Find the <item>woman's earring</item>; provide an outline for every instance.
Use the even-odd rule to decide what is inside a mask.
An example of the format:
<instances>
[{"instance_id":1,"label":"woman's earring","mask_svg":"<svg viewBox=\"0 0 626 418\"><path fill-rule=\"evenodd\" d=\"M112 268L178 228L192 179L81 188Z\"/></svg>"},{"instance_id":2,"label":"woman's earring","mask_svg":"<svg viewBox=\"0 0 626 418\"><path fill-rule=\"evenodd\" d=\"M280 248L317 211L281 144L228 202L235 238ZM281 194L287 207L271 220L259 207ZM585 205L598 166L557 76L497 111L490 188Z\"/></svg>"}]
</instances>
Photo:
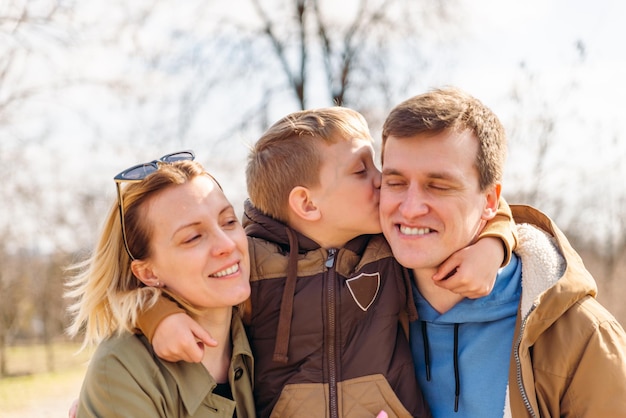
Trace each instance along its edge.
<instances>
[{"instance_id":1,"label":"woman's earring","mask_svg":"<svg viewBox=\"0 0 626 418\"><path fill-rule=\"evenodd\" d=\"M156 281L155 286L156 287L158 287L156 288L160 287L160 282L158 281Z\"/></svg>"}]
</instances>

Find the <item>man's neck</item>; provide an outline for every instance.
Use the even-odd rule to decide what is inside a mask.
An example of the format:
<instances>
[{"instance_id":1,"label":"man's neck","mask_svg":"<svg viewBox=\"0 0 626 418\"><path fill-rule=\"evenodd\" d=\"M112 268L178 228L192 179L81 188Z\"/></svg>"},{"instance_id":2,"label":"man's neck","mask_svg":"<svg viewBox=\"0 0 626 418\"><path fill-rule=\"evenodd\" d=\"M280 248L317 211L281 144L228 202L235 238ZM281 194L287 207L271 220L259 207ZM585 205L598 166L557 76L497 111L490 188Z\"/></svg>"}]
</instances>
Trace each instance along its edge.
<instances>
[{"instance_id":1,"label":"man's neck","mask_svg":"<svg viewBox=\"0 0 626 418\"><path fill-rule=\"evenodd\" d=\"M428 269L426 270L413 270L416 285L420 293L436 311L442 314L448 311L465 297L438 286L432 278L436 271L436 269Z\"/></svg>"}]
</instances>

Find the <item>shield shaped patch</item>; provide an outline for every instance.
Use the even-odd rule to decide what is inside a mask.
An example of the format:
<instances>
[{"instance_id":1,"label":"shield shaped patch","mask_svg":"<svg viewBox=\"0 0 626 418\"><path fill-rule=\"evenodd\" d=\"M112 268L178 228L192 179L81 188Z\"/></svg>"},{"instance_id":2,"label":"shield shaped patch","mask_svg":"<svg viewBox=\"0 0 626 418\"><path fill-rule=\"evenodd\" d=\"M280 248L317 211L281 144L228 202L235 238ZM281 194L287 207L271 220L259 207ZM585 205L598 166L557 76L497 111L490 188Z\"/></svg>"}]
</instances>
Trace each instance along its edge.
<instances>
[{"instance_id":1,"label":"shield shaped patch","mask_svg":"<svg viewBox=\"0 0 626 418\"><path fill-rule=\"evenodd\" d=\"M380 273L362 273L355 277L347 280L346 281L347 286L353 298L357 304L363 311L367 311L376 298L380 288Z\"/></svg>"}]
</instances>

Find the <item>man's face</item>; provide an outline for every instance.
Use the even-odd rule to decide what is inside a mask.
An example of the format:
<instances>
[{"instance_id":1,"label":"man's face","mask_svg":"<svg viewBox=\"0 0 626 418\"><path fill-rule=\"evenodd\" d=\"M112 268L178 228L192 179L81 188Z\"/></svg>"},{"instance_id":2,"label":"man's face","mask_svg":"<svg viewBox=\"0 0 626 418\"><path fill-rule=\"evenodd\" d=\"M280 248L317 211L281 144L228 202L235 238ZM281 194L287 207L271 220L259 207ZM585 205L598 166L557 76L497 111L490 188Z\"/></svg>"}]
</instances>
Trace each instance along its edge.
<instances>
[{"instance_id":1,"label":"man's face","mask_svg":"<svg viewBox=\"0 0 626 418\"><path fill-rule=\"evenodd\" d=\"M389 137L385 143L380 205L381 226L397 260L406 267L421 270L435 269L453 253L471 243L487 221L494 215L498 205L498 194L495 186L485 191L480 192L478 172L474 164L479 142L469 131L457 132L445 131L434 136L423 134L408 138Z\"/></svg>"}]
</instances>

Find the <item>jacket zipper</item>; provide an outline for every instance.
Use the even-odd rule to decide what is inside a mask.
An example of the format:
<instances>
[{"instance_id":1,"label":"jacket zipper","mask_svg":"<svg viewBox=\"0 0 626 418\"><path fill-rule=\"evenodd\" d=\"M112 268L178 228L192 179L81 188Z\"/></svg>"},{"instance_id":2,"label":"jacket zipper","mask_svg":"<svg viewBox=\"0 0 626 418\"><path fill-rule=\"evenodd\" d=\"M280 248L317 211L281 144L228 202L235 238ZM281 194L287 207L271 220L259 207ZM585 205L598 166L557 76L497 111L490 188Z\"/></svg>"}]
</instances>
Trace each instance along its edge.
<instances>
[{"instance_id":1,"label":"jacket zipper","mask_svg":"<svg viewBox=\"0 0 626 418\"><path fill-rule=\"evenodd\" d=\"M536 304L533 305L523 319L521 325L519 336L517 340L515 345L514 356L516 364L516 375L518 388L522 397L524 403L531 417L535 418L537 416L533 410L522 382L521 369L521 361L519 353L519 349L521 344L522 339L529 315L533 312L536 307Z\"/></svg>"},{"instance_id":2,"label":"jacket zipper","mask_svg":"<svg viewBox=\"0 0 626 418\"><path fill-rule=\"evenodd\" d=\"M337 370L336 357L336 312L335 263L336 249L329 249L325 265L328 269L327 280L327 303L328 325L328 344L327 348L329 380L329 406L330 418L338 418Z\"/></svg>"}]
</instances>

